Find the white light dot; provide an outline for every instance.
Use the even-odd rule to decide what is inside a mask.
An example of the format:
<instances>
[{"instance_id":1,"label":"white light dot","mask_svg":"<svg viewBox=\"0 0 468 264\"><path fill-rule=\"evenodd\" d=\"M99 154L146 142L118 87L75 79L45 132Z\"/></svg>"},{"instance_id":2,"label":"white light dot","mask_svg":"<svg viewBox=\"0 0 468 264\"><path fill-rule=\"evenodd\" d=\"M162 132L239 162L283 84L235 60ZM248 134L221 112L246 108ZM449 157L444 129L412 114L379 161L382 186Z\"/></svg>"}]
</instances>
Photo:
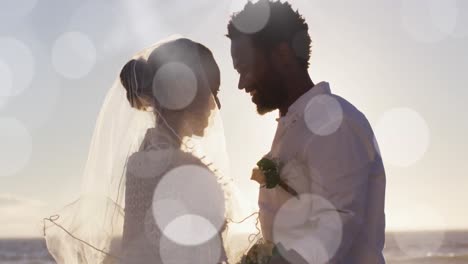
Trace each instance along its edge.
<instances>
[{"instance_id":1,"label":"white light dot","mask_svg":"<svg viewBox=\"0 0 468 264\"><path fill-rule=\"evenodd\" d=\"M63 76L69 79L79 79L87 75L93 68L96 62L96 48L88 36L80 32L67 32L58 37L53 45L52 56L52 62L56 71Z\"/></svg>"},{"instance_id":2,"label":"white light dot","mask_svg":"<svg viewBox=\"0 0 468 264\"><path fill-rule=\"evenodd\" d=\"M305 109L304 116L305 122L310 131L318 135L322 136L326 136L332 134L338 130L343 120L343 111L341 106L339 102L334 97L327 95L319 95L312 98L307 105Z\"/></svg>"},{"instance_id":3,"label":"white light dot","mask_svg":"<svg viewBox=\"0 0 468 264\"><path fill-rule=\"evenodd\" d=\"M198 31L199 28L208 23L213 15L219 15L219 6L224 6L224 1L212 0L183 1L181 0L174 1L154 0L139 0L137 5L131 0L118 1L124 5L124 10L131 18L126 20L132 31L138 35L139 43L143 42L149 44L154 43L154 41L177 32L181 34L193 36L193 33ZM203 13L203 16L194 16L193 13ZM184 20L184 24L179 22ZM204 32L206 32L206 27L204 27Z\"/></svg>"},{"instance_id":4,"label":"white light dot","mask_svg":"<svg viewBox=\"0 0 468 264\"><path fill-rule=\"evenodd\" d=\"M308 31L298 31L294 36L292 42L292 47L295 54L297 56L303 59L307 59L307 55L309 52L309 45L306 45L308 37Z\"/></svg>"},{"instance_id":5,"label":"white light dot","mask_svg":"<svg viewBox=\"0 0 468 264\"><path fill-rule=\"evenodd\" d=\"M188 214L186 215L180 216L170 222L163 231L164 235L180 245L199 245L209 240L218 234L218 230L207 220L202 217L197 215Z\"/></svg>"},{"instance_id":6,"label":"white light dot","mask_svg":"<svg viewBox=\"0 0 468 264\"><path fill-rule=\"evenodd\" d=\"M169 169L172 164L175 153L175 149L171 148L163 149L135 152L129 159L127 167L129 171L133 176L141 178L152 178L161 176L165 172Z\"/></svg>"},{"instance_id":7,"label":"white light dot","mask_svg":"<svg viewBox=\"0 0 468 264\"><path fill-rule=\"evenodd\" d=\"M189 213L188 209L184 205L184 204L179 201L170 199L162 199L158 200L154 200L152 205L153 213L156 223L161 230L164 230L170 222L181 216L183 216Z\"/></svg>"},{"instance_id":8,"label":"white light dot","mask_svg":"<svg viewBox=\"0 0 468 264\"><path fill-rule=\"evenodd\" d=\"M6 1L2 3L2 7L0 10L0 21L3 23L11 23L13 19L14 20L18 20L22 19L28 15L33 9L36 5L38 1L39 0L18 0L14 1Z\"/></svg>"},{"instance_id":9,"label":"white light dot","mask_svg":"<svg viewBox=\"0 0 468 264\"><path fill-rule=\"evenodd\" d=\"M163 264L185 264L200 263L213 264L221 262L222 252L222 242L219 236L214 237L205 243L195 246L191 246L181 245L164 236L160 240L159 250L160 256Z\"/></svg>"},{"instance_id":10,"label":"white light dot","mask_svg":"<svg viewBox=\"0 0 468 264\"><path fill-rule=\"evenodd\" d=\"M242 11L242 10L247 3L249 1L245 0L231 0L230 6L229 9L230 14L233 14Z\"/></svg>"},{"instance_id":11,"label":"white light dot","mask_svg":"<svg viewBox=\"0 0 468 264\"><path fill-rule=\"evenodd\" d=\"M411 257L424 257L429 252L438 252L444 241L445 237L445 231L439 231L444 229L446 224L444 219L441 214L437 212L434 208L425 204L415 204L417 205L404 207L412 209L410 210L399 213L400 218L398 219L403 224L416 223L419 230L425 230L423 241L420 237L416 236L410 232L399 232L394 234L395 241L402 252ZM439 230L437 231L429 231L431 230Z\"/></svg>"},{"instance_id":12,"label":"white light dot","mask_svg":"<svg viewBox=\"0 0 468 264\"><path fill-rule=\"evenodd\" d=\"M47 124L56 113L57 115L57 105L60 95L60 86L58 78L52 72L41 74L41 78L36 78L28 92L21 95L21 100L22 104L35 106L34 111L31 111L27 109L22 109L17 112L17 117L23 120L29 129L34 130L42 127Z\"/></svg>"},{"instance_id":13,"label":"white light dot","mask_svg":"<svg viewBox=\"0 0 468 264\"><path fill-rule=\"evenodd\" d=\"M0 88L0 92L5 96L16 96L20 94L31 85L35 70L34 59L33 54L26 44L16 39L7 37L8 38L0 38L0 60L8 66L9 70L6 70L5 65L3 65L3 71L1 78L11 79L11 88Z\"/></svg>"},{"instance_id":14,"label":"white light dot","mask_svg":"<svg viewBox=\"0 0 468 264\"><path fill-rule=\"evenodd\" d=\"M297 198L292 198L282 205L275 217L273 227L273 237L276 244L281 243L285 250L291 250L294 244L296 250L310 263L327 263L336 253L342 241L342 222L339 214L333 204L321 196L310 194L302 194ZM318 217L312 221L308 217L311 215L317 215ZM297 241L304 241L305 245L299 245L300 249L298 248ZM314 230L318 232L310 233L306 230ZM309 252L301 252L301 248L303 250L308 249ZM334 236L329 236L331 231Z\"/></svg>"},{"instance_id":15,"label":"white light dot","mask_svg":"<svg viewBox=\"0 0 468 264\"><path fill-rule=\"evenodd\" d=\"M183 1L180 0L176 1L171 1L157 0L153 1L155 8L150 14L154 16L155 12L160 24L164 24L166 28L173 32L176 31L185 34L204 24L211 14L215 12L218 5L223 4L223 1L211 0ZM203 16L193 16L193 13L199 12L203 12ZM183 20L186 23L179 23Z\"/></svg>"},{"instance_id":16,"label":"white light dot","mask_svg":"<svg viewBox=\"0 0 468 264\"><path fill-rule=\"evenodd\" d=\"M224 225L225 208L224 195L222 188L218 183L215 175L209 170L199 166L193 165L184 165L173 169L166 173L157 186L153 198L153 214L160 229L169 232L164 234L180 244L201 243L214 236L221 230ZM190 233L183 233L177 232L177 229L186 229L188 224L198 227L194 229L204 233L193 234L198 238L190 237ZM163 208L167 206L171 206L174 208Z\"/></svg>"},{"instance_id":17,"label":"white light dot","mask_svg":"<svg viewBox=\"0 0 468 264\"><path fill-rule=\"evenodd\" d=\"M457 4L457 12L458 10L457 19L457 23L455 29L452 34L452 36L459 38L464 38L468 36L468 26L467 28L468 22L468 1L462 0L458 0L456 4Z\"/></svg>"},{"instance_id":18,"label":"white light dot","mask_svg":"<svg viewBox=\"0 0 468 264\"><path fill-rule=\"evenodd\" d=\"M113 54L125 51L125 49L130 42L128 40L131 33L129 26L130 19L122 20L122 14L128 12L128 9L122 6L118 6L121 1L111 5L109 1L82 1L83 3L73 14L70 19L69 28L80 32L87 32L88 36L93 39L100 56L105 57L106 55ZM141 48L141 43L135 43L132 40L131 44L137 47Z\"/></svg>"},{"instance_id":19,"label":"white light dot","mask_svg":"<svg viewBox=\"0 0 468 264\"><path fill-rule=\"evenodd\" d=\"M0 96L0 109L1 109L7 104L8 98L6 97Z\"/></svg>"},{"instance_id":20,"label":"white light dot","mask_svg":"<svg viewBox=\"0 0 468 264\"><path fill-rule=\"evenodd\" d=\"M181 63L175 62L171 62L160 67L155 75L153 82L153 92L159 103L165 108L173 110L179 110L184 108L191 104L197 93L197 78L191 69L187 66Z\"/></svg>"},{"instance_id":21,"label":"white light dot","mask_svg":"<svg viewBox=\"0 0 468 264\"><path fill-rule=\"evenodd\" d=\"M0 97L5 98L11 95L12 91L13 83L13 78L12 73L9 66L5 63L1 61L0 62L0 84L1 82L0 89Z\"/></svg>"},{"instance_id":22,"label":"white light dot","mask_svg":"<svg viewBox=\"0 0 468 264\"><path fill-rule=\"evenodd\" d=\"M436 42L442 40L450 35L455 30L457 15L456 0L448 0L444 1L436 0L402 0L402 7L401 11L402 19L402 24L405 30L415 39L422 42Z\"/></svg>"},{"instance_id":23,"label":"white light dot","mask_svg":"<svg viewBox=\"0 0 468 264\"><path fill-rule=\"evenodd\" d=\"M144 43L147 45L155 42L155 39L158 39L158 36L164 36L172 33L166 28L164 24L160 22L160 18L156 15L159 11L157 3L153 0L140 0L136 6L134 1L128 0L123 1L118 1L123 4L124 9L128 12L129 19L128 20L129 25L133 33L134 33L139 37L134 41L137 43Z\"/></svg>"},{"instance_id":24,"label":"white light dot","mask_svg":"<svg viewBox=\"0 0 468 264\"><path fill-rule=\"evenodd\" d=\"M241 16L233 20L233 25L241 32L249 34L255 33L262 30L268 22L270 17L270 9L269 5L266 1L262 1L257 3L253 6L244 11Z\"/></svg>"},{"instance_id":25,"label":"white light dot","mask_svg":"<svg viewBox=\"0 0 468 264\"><path fill-rule=\"evenodd\" d=\"M438 0L429 1L432 20L437 29L445 34L452 34L456 27L458 14L457 0L446 0L442 1Z\"/></svg>"},{"instance_id":26,"label":"white light dot","mask_svg":"<svg viewBox=\"0 0 468 264\"><path fill-rule=\"evenodd\" d=\"M380 146L380 150L384 160L385 161L395 166L402 167L407 167L414 164L423 157L429 146L429 142L430 138L428 125L421 115L417 112L408 108L395 108L384 113L375 126L375 133Z\"/></svg>"},{"instance_id":27,"label":"white light dot","mask_svg":"<svg viewBox=\"0 0 468 264\"><path fill-rule=\"evenodd\" d=\"M0 118L0 146L2 146L2 150L0 153L0 176L11 176L21 171L25 167L26 167L30 160L32 152L32 138L26 127L18 120L13 118Z\"/></svg>"}]
</instances>

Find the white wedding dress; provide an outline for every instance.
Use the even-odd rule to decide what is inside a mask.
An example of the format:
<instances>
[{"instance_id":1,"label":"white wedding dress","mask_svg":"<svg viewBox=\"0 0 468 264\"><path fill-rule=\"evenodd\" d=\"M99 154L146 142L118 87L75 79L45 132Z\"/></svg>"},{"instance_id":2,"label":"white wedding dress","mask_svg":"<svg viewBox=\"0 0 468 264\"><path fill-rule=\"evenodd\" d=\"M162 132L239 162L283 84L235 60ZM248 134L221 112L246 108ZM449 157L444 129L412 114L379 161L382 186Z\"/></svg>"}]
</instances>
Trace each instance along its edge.
<instances>
[{"instance_id":1,"label":"white wedding dress","mask_svg":"<svg viewBox=\"0 0 468 264\"><path fill-rule=\"evenodd\" d=\"M44 220L44 235L49 252L59 264L75 264L154 263L175 264L192 263L215 264L226 260L230 263L237 263L250 245L249 235L257 232L255 218L236 224L255 211L255 203L244 201L239 193L236 183L230 176L221 117L218 109L214 109L209 116L209 122L201 137L186 133L180 139L172 128L162 127L154 112L139 111L130 106L124 87L118 77L107 94L97 120L84 172L80 198ZM172 38L158 43L136 54L133 58L147 59L151 52ZM213 95L210 103L215 104Z\"/></svg>"}]
</instances>

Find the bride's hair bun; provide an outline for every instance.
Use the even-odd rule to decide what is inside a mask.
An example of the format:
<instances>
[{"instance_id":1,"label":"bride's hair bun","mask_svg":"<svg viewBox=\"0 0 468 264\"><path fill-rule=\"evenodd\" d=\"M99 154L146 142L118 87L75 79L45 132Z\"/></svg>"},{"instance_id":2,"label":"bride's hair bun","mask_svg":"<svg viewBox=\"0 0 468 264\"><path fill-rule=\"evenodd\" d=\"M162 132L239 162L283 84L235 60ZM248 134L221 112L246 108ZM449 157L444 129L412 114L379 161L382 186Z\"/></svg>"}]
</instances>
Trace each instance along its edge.
<instances>
[{"instance_id":1,"label":"bride's hair bun","mask_svg":"<svg viewBox=\"0 0 468 264\"><path fill-rule=\"evenodd\" d=\"M123 69L121 70L120 77L121 82L127 92L127 97L132 107L139 109L143 107L142 103L140 99L142 95L150 95L152 90L152 86L153 76L151 68L149 64L143 59L132 59L124 65Z\"/></svg>"}]
</instances>

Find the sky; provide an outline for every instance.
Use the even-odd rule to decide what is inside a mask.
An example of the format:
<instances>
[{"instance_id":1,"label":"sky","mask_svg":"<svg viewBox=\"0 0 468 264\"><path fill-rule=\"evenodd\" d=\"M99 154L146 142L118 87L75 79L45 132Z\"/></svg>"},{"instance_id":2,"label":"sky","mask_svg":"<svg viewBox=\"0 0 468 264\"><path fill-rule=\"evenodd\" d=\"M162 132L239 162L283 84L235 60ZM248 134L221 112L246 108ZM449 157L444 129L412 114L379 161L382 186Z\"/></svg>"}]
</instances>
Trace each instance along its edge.
<instances>
[{"instance_id":1,"label":"sky","mask_svg":"<svg viewBox=\"0 0 468 264\"><path fill-rule=\"evenodd\" d=\"M251 170L258 159L268 152L275 132L277 112L262 116L257 115L249 95L237 89L238 75L233 68L229 50L230 42L225 36L230 14L240 10L246 1L240 0L201 0L195 1L131 0L48 1L22 0L3 3L0 18L0 237L23 237L40 236L41 220L79 196L80 184L94 125L105 95L123 66L135 52L172 34L179 34L204 44L212 50L221 70L221 90L220 95L227 147L232 173L241 186L246 197L255 202L257 185L249 180ZM329 81L333 93L342 96L359 108L368 118L376 133L387 172L386 212L387 230L468 229L468 199L467 148L468 120L463 106L468 98L468 74L468 2L461 0L290 0L291 5L305 17L313 43L309 72L314 82Z\"/></svg>"}]
</instances>

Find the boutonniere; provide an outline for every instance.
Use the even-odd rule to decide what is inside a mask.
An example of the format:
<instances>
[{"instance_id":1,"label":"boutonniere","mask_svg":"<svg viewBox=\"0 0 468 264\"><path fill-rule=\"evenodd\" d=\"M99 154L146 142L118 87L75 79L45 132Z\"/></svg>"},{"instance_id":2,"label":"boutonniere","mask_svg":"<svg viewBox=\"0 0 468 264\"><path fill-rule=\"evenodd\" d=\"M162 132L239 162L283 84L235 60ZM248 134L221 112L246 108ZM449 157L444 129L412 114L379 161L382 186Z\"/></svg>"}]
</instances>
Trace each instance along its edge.
<instances>
[{"instance_id":1,"label":"boutonniere","mask_svg":"<svg viewBox=\"0 0 468 264\"><path fill-rule=\"evenodd\" d=\"M257 162L257 167L253 169L251 179L259 183L262 187L266 187L267 189L271 189L279 186L292 195L297 197L298 193L291 187L280 178L280 164L278 160L270 159L265 157Z\"/></svg>"}]
</instances>

